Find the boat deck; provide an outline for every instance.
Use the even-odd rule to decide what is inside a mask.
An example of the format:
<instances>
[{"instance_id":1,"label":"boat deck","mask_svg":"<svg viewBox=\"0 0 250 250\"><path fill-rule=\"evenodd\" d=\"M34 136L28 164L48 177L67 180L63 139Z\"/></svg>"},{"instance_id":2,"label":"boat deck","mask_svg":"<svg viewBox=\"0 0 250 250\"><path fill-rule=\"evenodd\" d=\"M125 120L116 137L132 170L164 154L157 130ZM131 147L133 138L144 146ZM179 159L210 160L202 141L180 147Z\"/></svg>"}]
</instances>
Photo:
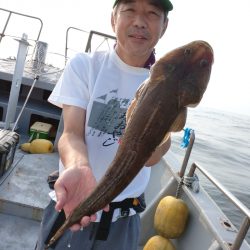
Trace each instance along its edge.
<instances>
[{"instance_id":1,"label":"boat deck","mask_svg":"<svg viewBox=\"0 0 250 250\"><path fill-rule=\"evenodd\" d=\"M31 86L35 76L39 74L39 79L36 86L38 88L49 90L52 91L59 78L62 72L62 70L49 65L45 65L43 68L38 71L32 67L32 62L27 61L29 62L26 62L23 74L22 84L26 85ZM0 58L0 79L10 82L12 81L13 76L16 63L16 60L11 58L7 59Z\"/></svg>"},{"instance_id":2,"label":"boat deck","mask_svg":"<svg viewBox=\"0 0 250 250\"><path fill-rule=\"evenodd\" d=\"M5 214L0 213L0 220L2 225L4 225L4 230L0 230L0 236L2 240L0 242L0 249L3 250L12 250L16 249L21 250L34 250L37 238L39 231L40 222L38 221L33 220L16 216Z\"/></svg>"},{"instance_id":3,"label":"boat deck","mask_svg":"<svg viewBox=\"0 0 250 250\"><path fill-rule=\"evenodd\" d=\"M17 151L14 163L11 169L1 178L0 193L0 220L2 225L4 225L4 230L0 230L0 238L5 240L0 240L0 250L14 250L12 249L25 250L34 249L35 244L38 236L40 221L42 217L43 210L48 203L50 198L49 198L48 194L50 190L46 182L48 174L56 169L58 165L58 153L33 155L24 153L18 150Z\"/></svg>"}]
</instances>

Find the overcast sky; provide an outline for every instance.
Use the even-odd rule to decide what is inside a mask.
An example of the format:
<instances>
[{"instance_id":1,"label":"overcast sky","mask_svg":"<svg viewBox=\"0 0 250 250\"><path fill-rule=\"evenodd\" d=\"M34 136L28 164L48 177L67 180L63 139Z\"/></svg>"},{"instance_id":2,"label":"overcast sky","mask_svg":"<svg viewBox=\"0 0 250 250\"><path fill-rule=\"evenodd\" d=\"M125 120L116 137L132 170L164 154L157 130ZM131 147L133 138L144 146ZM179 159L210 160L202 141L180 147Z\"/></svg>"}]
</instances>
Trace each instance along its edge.
<instances>
[{"instance_id":1,"label":"overcast sky","mask_svg":"<svg viewBox=\"0 0 250 250\"><path fill-rule=\"evenodd\" d=\"M156 48L157 56L158 57L175 48L196 39L200 39L205 40L211 44L214 50L215 55L215 59L210 82L208 88L200 105L238 113L246 114L250 116L250 49L249 27L250 23L250 0L245 0L173 0L174 9L169 15L169 25L166 33ZM0 0L0 8L3 8L39 17L43 20L44 25L40 40L47 42L49 45L49 51L63 54L65 46L65 38L66 30L70 25L87 31L94 30L106 33L113 35L110 23L110 18L113 0L96 0L98 1L77 0ZM31 25L25 21L19 21L13 26L19 36L26 31L26 26ZM5 18L0 11L0 30L3 29L2 23Z\"/></svg>"}]
</instances>

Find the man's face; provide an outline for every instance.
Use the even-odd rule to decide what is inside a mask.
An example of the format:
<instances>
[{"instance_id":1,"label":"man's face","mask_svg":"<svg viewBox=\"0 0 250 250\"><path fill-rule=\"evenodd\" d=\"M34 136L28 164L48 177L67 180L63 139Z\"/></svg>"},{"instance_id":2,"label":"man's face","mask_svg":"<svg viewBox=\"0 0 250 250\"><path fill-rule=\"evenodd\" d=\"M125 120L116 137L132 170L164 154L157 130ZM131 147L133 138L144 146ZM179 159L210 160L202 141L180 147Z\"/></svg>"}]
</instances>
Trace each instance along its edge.
<instances>
[{"instance_id":1,"label":"man's face","mask_svg":"<svg viewBox=\"0 0 250 250\"><path fill-rule=\"evenodd\" d=\"M130 57L141 58L146 60L148 58L156 44L160 38L164 33L167 26L168 20L164 17L165 13L160 9L151 4L149 0L134 0L122 2L118 5L112 14L112 25L113 29L116 34L117 38L117 45L116 50L119 56L126 62L126 58Z\"/></svg>"}]
</instances>

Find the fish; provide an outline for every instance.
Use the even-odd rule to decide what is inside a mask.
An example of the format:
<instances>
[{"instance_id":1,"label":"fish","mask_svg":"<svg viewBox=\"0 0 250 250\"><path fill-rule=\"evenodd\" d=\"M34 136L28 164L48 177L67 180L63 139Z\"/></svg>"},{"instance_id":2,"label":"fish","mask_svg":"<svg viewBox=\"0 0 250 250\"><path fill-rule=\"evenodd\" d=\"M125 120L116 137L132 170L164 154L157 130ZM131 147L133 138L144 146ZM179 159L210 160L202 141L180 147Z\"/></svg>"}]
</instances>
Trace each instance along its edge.
<instances>
[{"instance_id":1,"label":"fish","mask_svg":"<svg viewBox=\"0 0 250 250\"><path fill-rule=\"evenodd\" d=\"M149 76L141 85L137 91L134 98L129 107L126 114L126 127L121 139L116 155L105 173L91 194L75 208L71 214L66 219L64 223L52 237L45 249L47 249L61 237L64 232L74 224L79 222L83 216L89 216L102 209L126 188L143 167L157 147L165 142L171 132L181 131L185 125L187 114L187 108L197 106L200 102L207 88L211 73L214 57L213 49L208 42L201 40L196 40L177 48L169 52L156 61L150 70Z\"/></svg>"}]
</instances>

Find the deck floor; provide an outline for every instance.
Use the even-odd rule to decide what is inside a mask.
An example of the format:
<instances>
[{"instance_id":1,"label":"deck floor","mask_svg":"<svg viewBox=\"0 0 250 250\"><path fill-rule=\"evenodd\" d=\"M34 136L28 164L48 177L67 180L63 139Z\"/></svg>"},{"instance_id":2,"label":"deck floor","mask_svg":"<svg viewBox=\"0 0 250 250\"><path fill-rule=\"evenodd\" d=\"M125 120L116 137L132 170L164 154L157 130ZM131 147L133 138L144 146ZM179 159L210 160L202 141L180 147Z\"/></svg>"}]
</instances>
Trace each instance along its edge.
<instances>
[{"instance_id":1,"label":"deck floor","mask_svg":"<svg viewBox=\"0 0 250 250\"><path fill-rule=\"evenodd\" d=\"M48 194L50 190L46 182L48 174L58 168L58 153L46 154L37 154L35 155L23 153L19 150L17 150L15 160L11 170L6 173L0 181L0 220L1 224L0 235L0 250L33 250L37 239L40 226L40 221L42 217L43 210L48 203L50 199Z\"/></svg>"},{"instance_id":2,"label":"deck floor","mask_svg":"<svg viewBox=\"0 0 250 250\"><path fill-rule=\"evenodd\" d=\"M0 213L0 217L1 225L5 225L3 226L5 227L1 226L0 235L1 240L0 243L0 249L3 250L34 250L35 246L38 236L40 226L40 222L38 221L23 218L16 216L4 214Z\"/></svg>"},{"instance_id":3,"label":"deck floor","mask_svg":"<svg viewBox=\"0 0 250 250\"><path fill-rule=\"evenodd\" d=\"M46 182L48 174L58 168L58 153L46 154L22 154L21 152L17 152L17 157L18 159L12 171L0 187L0 201L10 202L18 204L22 204L43 209L48 202L49 198L48 194L50 190Z\"/></svg>"}]
</instances>

